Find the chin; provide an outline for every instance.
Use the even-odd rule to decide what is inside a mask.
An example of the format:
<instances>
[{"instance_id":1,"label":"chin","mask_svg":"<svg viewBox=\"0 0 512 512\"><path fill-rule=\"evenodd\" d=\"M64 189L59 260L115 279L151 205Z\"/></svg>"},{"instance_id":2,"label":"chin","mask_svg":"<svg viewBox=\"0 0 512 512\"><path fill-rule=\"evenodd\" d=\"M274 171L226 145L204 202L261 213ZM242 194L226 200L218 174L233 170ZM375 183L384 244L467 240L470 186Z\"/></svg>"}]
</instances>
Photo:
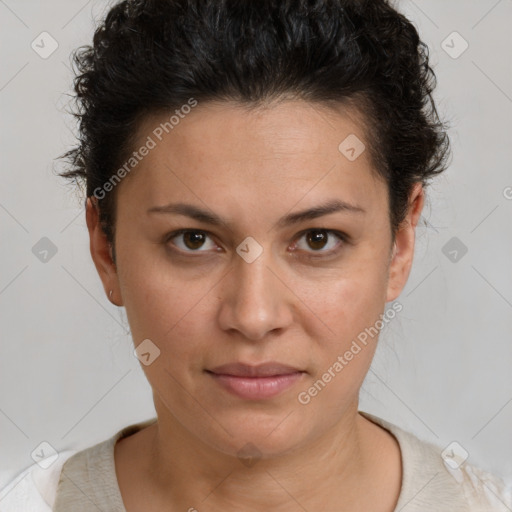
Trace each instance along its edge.
<instances>
[{"instance_id":1,"label":"chin","mask_svg":"<svg viewBox=\"0 0 512 512\"><path fill-rule=\"evenodd\" d=\"M271 415L264 413L253 412L252 414L239 414L231 419L224 415L220 422L222 427L212 422L210 426L217 425L214 433L211 429L207 432L195 433L206 443L224 454L240 458L270 458L282 456L299 448L308 438L307 425L292 413L287 412Z\"/></svg>"}]
</instances>

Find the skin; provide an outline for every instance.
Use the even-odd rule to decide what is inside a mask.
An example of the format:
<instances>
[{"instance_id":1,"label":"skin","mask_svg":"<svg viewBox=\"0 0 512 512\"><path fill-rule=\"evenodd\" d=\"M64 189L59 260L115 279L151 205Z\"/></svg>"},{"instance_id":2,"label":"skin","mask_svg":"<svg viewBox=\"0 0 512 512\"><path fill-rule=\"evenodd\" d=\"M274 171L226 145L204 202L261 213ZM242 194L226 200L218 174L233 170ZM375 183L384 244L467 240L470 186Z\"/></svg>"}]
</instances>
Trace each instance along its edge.
<instances>
[{"instance_id":1,"label":"skin","mask_svg":"<svg viewBox=\"0 0 512 512\"><path fill-rule=\"evenodd\" d=\"M337 148L350 133L366 140L358 114L291 100L250 112L233 103L200 103L151 150L117 189L116 264L111 259L112 252L99 225L96 207L89 199L86 212L92 257L107 294L116 305L125 306L135 345L148 338L160 349L160 356L143 369L152 388L158 423L116 443L115 460L118 481L127 512L138 510L279 511L393 511L399 496L402 474L399 444L389 432L358 414L358 395L376 349L377 335L306 405L299 403L297 395L311 387L364 330L374 324L384 312L385 304L397 298L408 280L414 252L415 230L425 199L420 183L411 192L408 213L392 244L386 183L372 173L368 150L351 162ZM204 370L237 360L251 365L274 360L306 371L294 386L274 398L258 401L243 400L226 392ZM365 213L338 212L286 227L277 227L281 216L321 204L334 197L362 207ZM181 215L147 214L149 208L179 201L202 207L225 218L227 225L212 226ZM248 235L254 238L264 251L254 262L248 264L235 250ZM177 229L197 229L207 234L203 246L190 244L182 235L165 241L165 236ZM308 241L308 229L338 230L350 236L345 243L331 233L324 245ZM242 463L236 453L250 441L262 456L250 466ZM166 116L147 118L138 131L141 145Z\"/></svg>"}]
</instances>

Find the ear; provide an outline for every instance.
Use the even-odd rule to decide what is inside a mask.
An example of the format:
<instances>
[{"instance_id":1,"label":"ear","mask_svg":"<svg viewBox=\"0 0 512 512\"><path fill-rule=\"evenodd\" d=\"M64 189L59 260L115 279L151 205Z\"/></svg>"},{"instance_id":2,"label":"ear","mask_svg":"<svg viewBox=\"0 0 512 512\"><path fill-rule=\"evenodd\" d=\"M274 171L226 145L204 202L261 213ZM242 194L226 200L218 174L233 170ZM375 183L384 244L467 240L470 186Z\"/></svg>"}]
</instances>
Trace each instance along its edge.
<instances>
[{"instance_id":1,"label":"ear","mask_svg":"<svg viewBox=\"0 0 512 512\"><path fill-rule=\"evenodd\" d=\"M404 220L397 231L389 268L387 293L386 302L394 301L400 294L405 286L411 270L414 255L415 241L415 229L419 220L424 204L424 191L421 183L416 183L410 195L409 200L408 212Z\"/></svg>"},{"instance_id":2,"label":"ear","mask_svg":"<svg viewBox=\"0 0 512 512\"><path fill-rule=\"evenodd\" d=\"M105 292L110 301L118 306L122 306L122 299L119 291L119 287L117 270L112 258L112 248L107 239L101 227L99 216L99 210L96 198L91 196L87 198L86 205L86 221L90 239L90 250L93 261L104 287ZM110 290L112 290L112 294L110 297Z\"/></svg>"}]
</instances>

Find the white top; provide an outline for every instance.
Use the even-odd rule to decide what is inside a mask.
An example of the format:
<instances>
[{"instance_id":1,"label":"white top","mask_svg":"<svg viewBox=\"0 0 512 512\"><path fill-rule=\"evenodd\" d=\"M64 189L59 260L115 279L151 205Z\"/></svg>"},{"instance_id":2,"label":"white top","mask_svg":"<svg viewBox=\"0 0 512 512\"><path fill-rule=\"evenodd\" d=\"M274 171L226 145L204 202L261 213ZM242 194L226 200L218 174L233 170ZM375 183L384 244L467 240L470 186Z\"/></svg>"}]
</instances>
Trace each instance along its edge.
<instances>
[{"instance_id":1,"label":"white top","mask_svg":"<svg viewBox=\"0 0 512 512\"><path fill-rule=\"evenodd\" d=\"M411 433L369 413L358 411L366 418L388 430L397 440L401 450L403 473L401 490L395 512L512 512L512 481L507 483L502 479L458 459L460 449L456 446L441 455L444 449L421 440ZM130 435L155 422L156 418L125 427L109 439L81 451L65 451L58 454L58 459L45 469L47 459L31 466L20 474L0 492L0 512L98 512L126 512L116 478L114 458L114 446L118 439Z\"/></svg>"}]
</instances>

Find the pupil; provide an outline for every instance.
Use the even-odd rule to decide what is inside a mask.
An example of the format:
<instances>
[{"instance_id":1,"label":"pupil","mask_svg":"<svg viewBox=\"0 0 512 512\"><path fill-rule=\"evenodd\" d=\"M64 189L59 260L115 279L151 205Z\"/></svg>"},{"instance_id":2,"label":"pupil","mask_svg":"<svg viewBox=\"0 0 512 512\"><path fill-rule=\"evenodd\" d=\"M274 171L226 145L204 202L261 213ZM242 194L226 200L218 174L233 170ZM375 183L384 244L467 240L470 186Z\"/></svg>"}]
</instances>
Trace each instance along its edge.
<instances>
[{"instance_id":1,"label":"pupil","mask_svg":"<svg viewBox=\"0 0 512 512\"><path fill-rule=\"evenodd\" d=\"M320 249L324 247L327 239L325 231L321 231L317 230L315 231L311 231L308 237L308 241L314 249ZM315 245L318 244L319 242L319 245Z\"/></svg>"},{"instance_id":2,"label":"pupil","mask_svg":"<svg viewBox=\"0 0 512 512\"><path fill-rule=\"evenodd\" d=\"M200 247L201 247L202 243L203 243L204 235L200 233L192 232L186 232L184 237L185 243L186 244L188 248L196 249Z\"/></svg>"}]
</instances>

